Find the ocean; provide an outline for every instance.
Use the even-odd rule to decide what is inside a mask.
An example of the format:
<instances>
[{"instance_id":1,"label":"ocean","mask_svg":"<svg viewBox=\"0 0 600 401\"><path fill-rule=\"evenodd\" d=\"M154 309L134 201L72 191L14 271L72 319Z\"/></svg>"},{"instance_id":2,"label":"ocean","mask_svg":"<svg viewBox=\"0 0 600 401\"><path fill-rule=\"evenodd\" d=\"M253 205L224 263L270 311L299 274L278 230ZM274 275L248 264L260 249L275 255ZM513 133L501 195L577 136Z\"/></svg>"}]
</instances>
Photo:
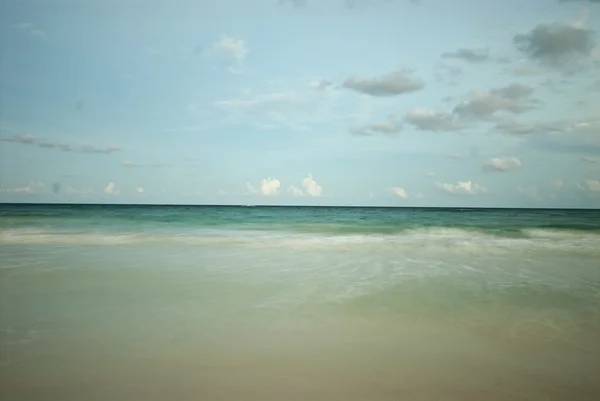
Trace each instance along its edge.
<instances>
[{"instance_id":1,"label":"ocean","mask_svg":"<svg viewBox=\"0 0 600 401\"><path fill-rule=\"evenodd\" d=\"M0 399L7 400L421 400L600 400L600 210L466 209L324 207L169 206L0 204Z\"/></svg>"}]
</instances>

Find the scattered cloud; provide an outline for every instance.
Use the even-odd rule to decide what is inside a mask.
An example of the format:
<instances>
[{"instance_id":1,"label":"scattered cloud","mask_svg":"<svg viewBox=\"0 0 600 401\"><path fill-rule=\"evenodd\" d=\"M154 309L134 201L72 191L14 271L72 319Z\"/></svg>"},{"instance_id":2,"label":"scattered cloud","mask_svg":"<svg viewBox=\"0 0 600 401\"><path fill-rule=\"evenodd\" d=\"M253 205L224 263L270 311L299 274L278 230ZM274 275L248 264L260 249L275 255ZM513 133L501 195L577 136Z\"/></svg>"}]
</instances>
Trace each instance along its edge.
<instances>
[{"instance_id":1,"label":"scattered cloud","mask_svg":"<svg viewBox=\"0 0 600 401\"><path fill-rule=\"evenodd\" d=\"M497 112L504 111L517 114L531 109L534 103L530 97L533 92L533 88L516 83L503 87L488 91L472 91L469 95L469 100L465 101L454 108L454 112L463 117L483 118L491 116Z\"/></svg>"},{"instance_id":2,"label":"scattered cloud","mask_svg":"<svg viewBox=\"0 0 600 401\"><path fill-rule=\"evenodd\" d=\"M121 148L113 146L102 147L90 146L82 146L79 151L83 153L93 153L104 154L108 154L120 151L122 150Z\"/></svg>"},{"instance_id":3,"label":"scattered cloud","mask_svg":"<svg viewBox=\"0 0 600 401\"><path fill-rule=\"evenodd\" d=\"M462 159L463 157L462 155L457 153L454 153L449 155L450 158L458 160L458 159Z\"/></svg>"},{"instance_id":4,"label":"scattered cloud","mask_svg":"<svg viewBox=\"0 0 600 401\"><path fill-rule=\"evenodd\" d=\"M588 190L588 191L593 192L600 192L600 181L596 180L586 180L585 183Z\"/></svg>"},{"instance_id":5,"label":"scattered cloud","mask_svg":"<svg viewBox=\"0 0 600 401\"><path fill-rule=\"evenodd\" d=\"M287 192L293 196L300 197L304 195L303 191L299 188L296 187L292 185L288 188Z\"/></svg>"},{"instance_id":6,"label":"scattered cloud","mask_svg":"<svg viewBox=\"0 0 600 401\"><path fill-rule=\"evenodd\" d=\"M311 87L321 91L325 91L331 89L333 86L333 82L324 79L320 79L310 83Z\"/></svg>"},{"instance_id":7,"label":"scattered cloud","mask_svg":"<svg viewBox=\"0 0 600 401\"><path fill-rule=\"evenodd\" d=\"M257 125L262 128L272 128L281 126L297 130L306 128L302 125L329 122L335 120L348 120L350 115L336 115L331 111L336 99L335 91L323 83L325 89L317 90L311 89L305 85L296 91L283 91L258 94L246 93L241 96L231 99L218 101L213 103L215 107L229 114L231 123L238 123L243 122L249 124Z\"/></svg>"},{"instance_id":8,"label":"scattered cloud","mask_svg":"<svg viewBox=\"0 0 600 401\"><path fill-rule=\"evenodd\" d=\"M520 65L516 66L509 66L504 68L504 71L509 74L519 77L523 77L538 76L542 74L543 70L534 66L526 65Z\"/></svg>"},{"instance_id":9,"label":"scattered cloud","mask_svg":"<svg viewBox=\"0 0 600 401\"><path fill-rule=\"evenodd\" d=\"M40 38L44 38L46 35L44 31L40 29L35 27L32 23L24 22L16 24L12 26L14 27L13 28L26 32L33 36Z\"/></svg>"},{"instance_id":10,"label":"scattered cloud","mask_svg":"<svg viewBox=\"0 0 600 401\"><path fill-rule=\"evenodd\" d=\"M539 148L564 153L584 153L592 157L600 153L600 120L592 118L587 120L582 120L572 123L565 121L562 124L563 129L546 133L546 135L537 137L535 141L531 140L529 142Z\"/></svg>"},{"instance_id":11,"label":"scattered cloud","mask_svg":"<svg viewBox=\"0 0 600 401\"><path fill-rule=\"evenodd\" d=\"M413 125L421 130L428 131L451 131L461 129L462 127L454 123L454 117L452 114L435 111L422 108L413 108L406 114L405 119L406 122Z\"/></svg>"},{"instance_id":12,"label":"scattered cloud","mask_svg":"<svg viewBox=\"0 0 600 401\"><path fill-rule=\"evenodd\" d=\"M564 184L562 180L555 180L552 184L553 188L556 190L561 190L563 188Z\"/></svg>"},{"instance_id":13,"label":"scattered cloud","mask_svg":"<svg viewBox=\"0 0 600 401\"><path fill-rule=\"evenodd\" d=\"M489 49L466 49L462 48L452 52L443 53L442 56L443 58L452 59L456 59L467 62L472 63L480 63L487 60L489 57Z\"/></svg>"},{"instance_id":14,"label":"scattered cloud","mask_svg":"<svg viewBox=\"0 0 600 401\"><path fill-rule=\"evenodd\" d=\"M5 193L26 194L35 194L39 193L39 191L45 187L45 183L38 181L32 181L26 186L19 187L13 188L0 188L0 193Z\"/></svg>"},{"instance_id":15,"label":"scattered cloud","mask_svg":"<svg viewBox=\"0 0 600 401\"><path fill-rule=\"evenodd\" d=\"M140 167L144 166L142 164L138 164L130 161L125 161L121 163L122 165L123 166L129 168Z\"/></svg>"},{"instance_id":16,"label":"scattered cloud","mask_svg":"<svg viewBox=\"0 0 600 401\"><path fill-rule=\"evenodd\" d=\"M229 61L235 61L241 64L245 59L248 53L248 49L247 48L244 40L223 35L219 40L212 45L211 50L222 56Z\"/></svg>"},{"instance_id":17,"label":"scattered cloud","mask_svg":"<svg viewBox=\"0 0 600 401\"><path fill-rule=\"evenodd\" d=\"M518 158L514 157L500 157L498 158L493 158L484 163L483 166L484 170L493 171L503 172L507 172L515 170L522 166L522 162Z\"/></svg>"},{"instance_id":18,"label":"scattered cloud","mask_svg":"<svg viewBox=\"0 0 600 401\"><path fill-rule=\"evenodd\" d=\"M596 163L600 162L600 158L591 157L589 156L585 156L587 157L583 157L582 160L583 161L587 163Z\"/></svg>"},{"instance_id":19,"label":"scattered cloud","mask_svg":"<svg viewBox=\"0 0 600 401\"><path fill-rule=\"evenodd\" d=\"M308 176L302 180L302 185L306 194L316 197L321 196L322 192L322 187L313 179L312 174L308 174Z\"/></svg>"},{"instance_id":20,"label":"scattered cloud","mask_svg":"<svg viewBox=\"0 0 600 401\"><path fill-rule=\"evenodd\" d=\"M569 24L562 24L558 23L544 24L540 24L528 33L516 35L513 39L514 43L519 50L533 59L555 65L572 60L575 57L587 57L591 56L594 46L592 31L588 30L583 27L585 20Z\"/></svg>"},{"instance_id":21,"label":"scattered cloud","mask_svg":"<svg viewBox=\"0 0 600 401\"><path fill-rule=\"evenodd\" d=\"M46 36L44 31L43 31L39 29L34 29L30 31L30 33L32 36L36 36L42 38L44 38Z\"/></svg>"},{"instance_id":22,"label":"scattered cloud","mask_svg":"<svg viewBox=\"0 0 600 401\"><path fill-rule=\"evenodd\" d=\"M104 187L104 192L109 195L115 195L119 194L119 192L116 188L116 186L113 182L109 182L105 188Z\"/></svg>"},{"instance_id":23,"label":"scattered cloud","mask_svg":"<svg viewBox=\"0 0 600 401\"><path fill-rule=\"evenodd\" d=\"M232 112L263 112L275 109L279 110L283 110L291 108L296 109L304 103L303 99L292 92L282 92L278 93L271 93L258 95L250 97L233 99L214 102L214 105L222 109Z\"/></svg>"},{"instance_id":24,"label":"scattered cloud","mask_svg":"<svg viewBox=\"0 0 600 401\"><path fill-rule=\"evenodd\" d=\"M13 24L13 28L24 30L25 29L29 29L33 28L33 24L25 22L21 22L23 23L18 23L14 25Z\"/></svg>"},{"instance_id":25,"label":"scattered cloud","mask_svg":"<svg viewBox=\"0 0 600 401\"><path fill-rule=\"evenodd\" d=\"M390 190L390 192L398 197L403 198L407 198L407 194L405 190L401 187L392 187L388 190Z\"/></svg>"},{"instance_id":26,"label":"scattered cloud","mask_svg":"<svg viewBox=\"0 0 600 401\"><path fill-rule=\"evenodd\" d=\"M306 6L307 2L307 0L279 0L279 4L284 4L282 5L289 4L290 4L294 6L295 7L302 7Z\"/></svg>"},{"instance_id":27,"label":"scattered cloud","mask_svg":"<svg viewBox=\"0 0 600 401\"><path fill-rule=\"evenodd\" d=\"M487 194L488 192L485 188L476 183L469 180L464 182L459 181L455 184L447 183L437 183L436 186L446 192L453 195L478 195Z\"/></svg>"},{"instance_id":28,"label":"scattered cloud","mask_svg":"<svg viewBox=\"0 0 600 401\"><path fill-rule=\"evenodd\" d=\"M262 178L259 182L258 188L249 183L245 184L250 193L259 194L263 196L275 196L279 194L279 189L281 185L279 180L270 177L266 178Z\"/></svg>"},{"instance_id":29,"label":"scattered cloud","mask_svg":"<svg viewBox=\"0 0 600 401\"><path fill-rule=\"evenodd\" d=\"M359 136L370 136L374 135L379 134L391 135L396 134L402 131L402 124L391 118L389 120L377 123L361 125L356 125L350 128L349 131L351 134Z\"/></svg>"},{"instance_id":30,"label":"scattered cloud","mask_svg":"<svg viewBox=\"0 0 600 401\"><path fill-rule=\"evenodd\" d=\"M425 175L428 177L434 177L436 176L435 172L429 172Z\"/></svg>"},{"instance_id":31,"label":"scattered cloud","mask_svg":"<svg viewBox=\"0 0 600 401\"><path fill-rule=\"evenodd\" d=\"M365 78L355 75L349 76L342 85L344 87L366 95L377 97L389 97L418 91L424 88L425 84L422 79L412 76L412 72L405 70L398 70L379 77Z\"/></svg>"},{"instance_id":32,"label":"scattered cloud","mask_svg":"<svg viewBox=\"0 0 600 401\"><path fill-rule=\"evenodd\" d=\"M144 188L138 187L137 189L136 187L136 192L138 193L142 193L144 192Z\"/></svg>"},{"instance_id":33,"label":"scattered cloud","mask_svg":"<svg viewBox=\"0 0 600 401\"><path fill-rule=\"evenodd\" d=\"M121 148L113 146L102 147L90 146L89 145L85 146L75 147L71 145L63 143L39 139L32 135L18 135L20 136L4 137L0 137L0 142L9 142L35 146L48 149L57 149L63 151L69 151L85 153L98 153L107 154L121 151Z\"/></svg>"},{"instance_id":34,"label":"scattered cloud","mask_svg":"<svg viewBox=\"0 0 600 401\"><path fill-rule=\"evenodd\" d=\"M494 129L499 132L514 135L519 135L542 134L556 132L564 132L566 128L564 124L556 123L546 123L524 124L510 120L497 123Z\"/></svg>"},{"instance_id":35,"label":"scattered cloud","mask_svg":"<svg viewBox=\"0 0 600 401\"><path fill-rule=\"evenodd\" d=\"M87 195L93 193L93 189L92 188L86 189L77 189L69 186L66 191L67 191L68 194L75 195Z\"/></svg>"},{"instance_id":36,"label":"scattered cloud","mask_svg":"<svg viewBox=\"0 0 600 401\"><path fill-rule=\"evenodd\" d=\"M434 77L436 81L444 84L450 86L457 86L458 84L457 80L462 74L463 76L463 71L460 67L443 62L437 64L434 71Z\"/></svg>"}]
</instances>

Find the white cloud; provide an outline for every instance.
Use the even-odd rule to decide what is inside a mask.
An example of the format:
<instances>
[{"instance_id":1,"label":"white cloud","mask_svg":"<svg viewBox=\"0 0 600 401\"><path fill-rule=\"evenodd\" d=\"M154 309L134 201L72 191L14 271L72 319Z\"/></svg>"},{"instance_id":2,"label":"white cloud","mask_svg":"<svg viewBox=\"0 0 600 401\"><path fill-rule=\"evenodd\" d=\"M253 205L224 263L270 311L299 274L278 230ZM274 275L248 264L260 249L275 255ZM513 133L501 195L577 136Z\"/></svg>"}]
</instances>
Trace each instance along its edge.
<instances>
[{"instance_id":1,"label":"white cloud","mask_svg":"<svg viewBox=\"0 0 600 401\"><path fill-rule=\"evenodd\" d=\"M67 186L67 193L73 195L84 195L91 194L93 191L93 189L77 189L69 186L68 188Z\"/></svg>"},{"instance_id":2,"label":"white cloud","mask_svg":"<svg viewBox=\"0 0 600 401\"><path fill-rule=\"evenodd\" d=\"M589 163L598 163L600 160L599 158L596 158L587 156L582 158L582 161Z\"/></svg>"},{"instance_id":3,"label":"white cloud","mask_svg":"<svg viewBox=\"0 0 600 401\"><path fill-rule=\"evenodd\" d=\"M288 188L288 193L289 193L293 196L303 196L303 191L299 188L296 187L292 185Z\"/></svg>"},{"instance_id":4,"label":"white cloud","mask_svg":"<svg viewBox=\"0 0 600 401\"><path fill-rule=\"evenodd\" d=\"M591 192L600 192L600 181L596 180L587 180L585 181L587 189Z\"/></svg>"},{"instance_id":5,"label":"white cloud","mask_svg":"<svg viewBox=\"0 0 600 401\"><path fill-rule=\"evenodd\" d=\"M224 35L217 42L213 44L212 49L216 52L229 59L232 59L240 63L244 61L248 52L244 40L231 37Z\"/></svg>"},{"instance_id":6,"label":"white cloud","mask_svg":"<svg viewBox=\"0 0 600 401\"><path fill-rule=\"evenodd\" d=\"M39 29L34 29L30 31L30 33L32 36L36 36L42 38L44 38L46 36L45 32Z\"/></svg>"},{"instance_id":7,"label":"white cloud","mask_svg":"<svg viewBox=\"0 0 600 401\"><path fill-rule=\"evenodd\" d=\"M300 106L306 106L305 101L292 92L281 92L277 93L271 93L258 95L250 97L218 101L213 104L220 108L232 112L247 112L251 113L258 112L266 112L275 110L280 111L285 110L296 109Z\"/></svg>"},{"instance_id":8,"label":"white cloud","mask_svg":"<svg viewBox=\"0 0 600 401\"><path fill-rule=\"evenodd\" d=\"M425 175L427 175L427 177L434 177L436 176L435 172L429 172Z\"/></svg>"},{"instance_id":9,"label":"white cloud","mask_svg":"<svg viewBox=\"0 0 600 401\"><path fill-rule=\"evenodd\" d=\"M587 8L582 10L580 17L577 18L571 21L570 21L569 25L577 29L581 29L585 27L587 22L589 18L589 11ZM598 0L590 0L593 2L598 2Z\"/></svg>"},{"instance_id":10,"label":"white cloud","mask_svg":"<svg viewBox=\"0 0 600 401\"><path fill-rule=\"evenodd\" d=\"M34 194L38 193L41 189L45 187L45 183L38 181L32 181L26 186L19 187L13 188L0 188L0 193L15 193L30 194Z\"/></svg>"},{"instance_id":11,"label":"white cloud","mask_svg":"<svg viewBox=\"0 0 600 401\"><path fill-rule=\"evenodd\" d=\"M263 91L257 91L247 90L234 97L213 102L214 107L228 114L230 123L255 126L265 129L272 129L282 127L295 130L307 130L307 125L329 123L335 121L348 121L359 113L338 113L338 106L341 92L326 81L321 80L310 83L302 81L271 81Z\"/></svg>"},{"instance_id":12,"label":"white cloud","mask_svg":"<svg viewBox=\"0 0 600 401\"><path fill-rule=\"evenodd\" d=\"M422 130L429 131L450 131L462 128L454 124L454 117L452 114L435 111L422 108L413 108L405 115L405 121L413 125Z\"/></svg>"},{"instance_id":13,"label":"white cloud","mask_svg":"<svg viewBox=\"0 0 600 401\"><path fill-rule=\"evenodd\" d=\"M393 119L389 119L388 121L384 121L376 123L361 125L356 125L350 128L349 131L351 134L359 136L371 136L377 134L392 135L401 132L402 128L402 125Z\"/></svg>"},{"instance_id":14,"label":"white cloud","mask_svg":"<svg viewBox=\"0 0 600 401\"><path fill-rule=\"evenodd\" d=\"M24 22L13 25L13 28L23 31L27 31L30 35L35 36L40 38L44 38L46 36L44 31L35 27L33 24L27 22Z\"/></svg>"},{"instance_id":15,"label":"white cloud","mask_svg":"<svg viewBox=\"0 0 600 401\"><path fill-rule=\"evenodd\" d=\"M23 23L20 23L13 25L14 28L19 29L29 29L33 27L33 24L25 22L21 22Z\"/></svg>"},{"instance_id":16,"label":"white cloud","mask_svg":"<svg viewBox=\"0 0 600 401\"><path fill-rule=\"evenodd\" d=\"M131 161L124 161L123 163L122 161L122 166L130 168L136 167L140 167L143 165L135 163Z\"/></svg>"},{"instance_id":17,"label":"white cloud","mask_svg":"<svg viewBox=\"0 0 600 401\"><path fill-rule=\"evenodd\" d=\"M421 199L425 197L422 193L421 194L420 192L416 194L415 197L417 199Z\"/></svg>"},{"instance_id":18,"label":"white cloud","mask_svg":"<svg viewBox=\"0 0 600 401\"><path fill-rule=\"evenodd\" d=\"M449 155L450 158L458 160L458 159L462 159L463 157L462 155L457 153L452 153L454 154Z\"/></svg>"},{"instance_id":19,"label":"white cloud","mask_svg":"<svg viewBox=\"0 0 600 401\"><path fill-rule=\"evenodd\" d=\"M112 195L116 195L120 192L116 189L116 185L112 182L109 182L105 188L104 191L106 194Z\"/></svg>"},{"instance_id":20,"label":"white cloud","mask_svg":"<svg viewBox=\"0 0 600 401\"><path fill-rule=\"evenodd\" d=\"M322 91L327 91L332 89L333 85L331 81L323 79L318 79L311 82L310 82L309 86L315 89Z\"/></svg>"},{"instance_id":21,"label":"white cloud","mask_svg":"<svg viewBox=\"0 0 600 401\"><path fill-rule=\"evenodd\" d=\"M401 198L407 198L407 194L405 190L401 187L391 187L390 190L393 194Z\"/></svg>"},{"instance_id":22,"label":"white cloud","mask_svg":"<svg viewBox=\"0 0 600 401\"><path fill-rule=\"evenodd\" d=\"M136 187L136 192L138 193L142 193L144 192L144 188L138 187L137 189Z\"/></svg>"},{"instance_id":23,"label":"white cloud","mask_svg":"<svg viewBox=\"0 0 600 401\"><path fill-rule=\"evenodd\" d=\"M302 185L306 193L311 196L316 196L314 197L320 196L322 192L322 188L313 178L311 174L310 173L307 177L302 180Z\"/></svg>"},{"instance_id":24,"label":"white cloud","mask_svg":"<svg viewBox=\"0 0 600 401\"><path fill-rule=\"evenodd\" d=\"M497 158L493 158L489 160L483 164L483 168L486 170L504 172L508 172L520 168L522 165L521 161L515 157L501 157Z\"/></svg>"},{"instance_id":25,"label":"white cloud","mask_svg":"<svg viewBox=\"0 0 600 401\"><path fill-rule=\"evenodd\" d=\"M281 185L279 180L269 177L267 178L262 178L259 182L258 188L254 187L252 184L248 183L246 185L250 193L257 193L263 196L275 196L279 194L279 189Z\"/></svg>"},{"instance_id":26,"label":"white cloud","mask_svg":"<svg viewBox=\"0 0 600 401\"><path fill-rule=\"evenodd\" d=\"M584 143L595 145L600 145L600 119L594 119L592 120L587 120L581 121L571 125L567 130L570 137L574 137Z\"/></svg>"},{"instance_id":27,"label":"white cloud","mask_svg":"<svg viewBox=\"0 0 600 401\"><path fill-rule=\"evenodd\" d=\"M459 181L455 184L445 183L437 183L436 186L450 194L455 195L479 195L489 193L486 189L478 184L473 182L469 180L464 182Z\"/></svg>"}]
</instances>

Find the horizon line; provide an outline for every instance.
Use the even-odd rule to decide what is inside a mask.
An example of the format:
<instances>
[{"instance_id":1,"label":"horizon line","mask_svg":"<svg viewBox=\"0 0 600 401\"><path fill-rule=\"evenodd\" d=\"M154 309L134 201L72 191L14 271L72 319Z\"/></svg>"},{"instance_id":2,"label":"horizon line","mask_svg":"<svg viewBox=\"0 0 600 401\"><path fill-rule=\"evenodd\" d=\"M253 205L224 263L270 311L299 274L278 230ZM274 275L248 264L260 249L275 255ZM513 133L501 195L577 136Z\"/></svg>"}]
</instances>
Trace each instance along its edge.
<instances>
[{"instance_id":1,"label":"horizon line","mask_svg":"<svg viewBox=\"0 0 600 401\"><path fill-rule=\"evenodd\" d=\"M405 206L377 205L295 205L273 204L205 204L141 203L85 203L47 202L0 202L0 207L6 205L35 206L88 206L131 207L229 207L252 208L266 208L270 207L283 208L358 208L413 209L452 209L475 210L563 210L600 210L600 208L552 207L510 207L488 206Z\"/></svg>"}]
</instances>

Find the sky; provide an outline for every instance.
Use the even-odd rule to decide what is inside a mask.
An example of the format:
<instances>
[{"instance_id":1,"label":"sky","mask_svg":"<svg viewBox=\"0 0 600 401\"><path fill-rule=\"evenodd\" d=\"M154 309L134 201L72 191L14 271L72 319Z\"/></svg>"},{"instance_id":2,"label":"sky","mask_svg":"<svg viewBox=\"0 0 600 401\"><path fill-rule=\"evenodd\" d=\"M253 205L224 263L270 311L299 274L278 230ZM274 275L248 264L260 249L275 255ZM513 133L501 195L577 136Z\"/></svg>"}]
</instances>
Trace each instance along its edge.
<instances>
[{"instance_id":1,"label":"sky","mask_svg":"<svg viewBox=\"0 0 600 401\"><path fill-rule=\"evenodd\" d=\"M338 205L468 207L535 207L600 208L600 0L205 0L5 0L0 3L0 202Z\"/></svg>"}]
</instances>

